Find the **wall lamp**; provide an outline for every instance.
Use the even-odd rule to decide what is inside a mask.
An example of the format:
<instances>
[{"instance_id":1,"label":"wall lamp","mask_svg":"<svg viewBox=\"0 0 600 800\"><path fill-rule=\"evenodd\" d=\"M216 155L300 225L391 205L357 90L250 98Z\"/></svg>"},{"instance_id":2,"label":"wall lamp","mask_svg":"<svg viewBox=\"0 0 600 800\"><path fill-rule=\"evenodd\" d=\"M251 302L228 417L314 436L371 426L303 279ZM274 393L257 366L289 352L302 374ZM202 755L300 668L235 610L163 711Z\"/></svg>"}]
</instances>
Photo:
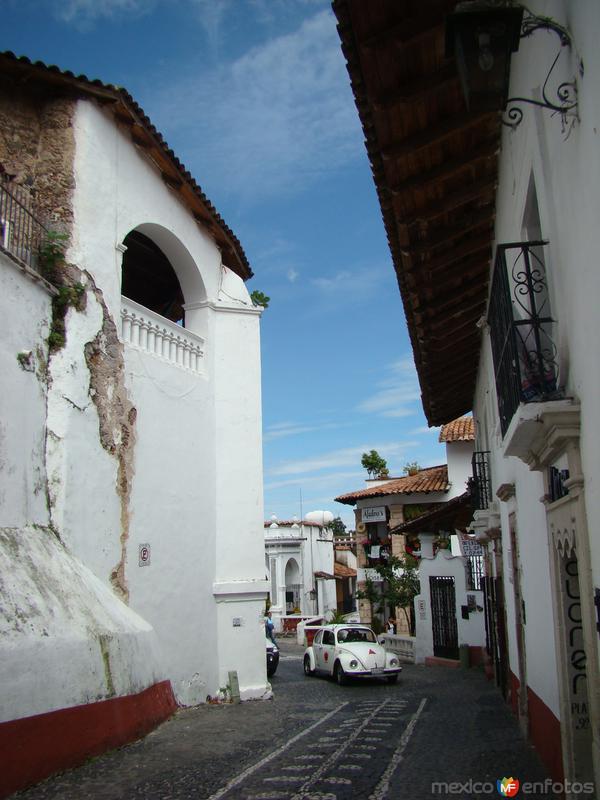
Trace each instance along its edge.
<instances>
[{"instance_id":1,"label":"wall lamp","mask_svg":"<svg viewBox=\"0 0 600 800\"><path fill-rule=\"evenodd\" d=\"M455 57L467 108L474 111L489 111L501 109L504 113L502 123L514 129L519 125L524 114L518 104L525 103L537 106L560 114L564 131L568 118L577 119L577 89L575 81L561 83L558 87L555 100L551 100L547 93L547 87L550 77L564 47L572 44L570 35L564 27L548 17L536 16L520 5L508 5L500 0L466 0L457 5L454 12L446 18L446 57ZM530 36L538 30L546 30L556 33L560 42L560 48L543 83L541 100L521 97L508 98L511 54L518 51L520 40ZM583 76L583 63L580 61L579 72Z\"/></svg>"}]
</instances>

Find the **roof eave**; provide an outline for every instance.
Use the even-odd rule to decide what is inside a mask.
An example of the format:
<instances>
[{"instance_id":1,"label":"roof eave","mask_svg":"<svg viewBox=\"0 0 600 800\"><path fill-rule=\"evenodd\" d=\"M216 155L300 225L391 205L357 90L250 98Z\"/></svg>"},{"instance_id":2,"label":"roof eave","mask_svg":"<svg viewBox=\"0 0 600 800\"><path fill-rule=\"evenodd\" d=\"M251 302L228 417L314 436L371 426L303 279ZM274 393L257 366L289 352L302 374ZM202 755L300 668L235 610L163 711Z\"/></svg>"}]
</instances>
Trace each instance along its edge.
<instances>
[{"instance_id":1,"label":"roof eave","mask_svg":"<svg viewBox=\"0 0 600 800\"><path fill-rule=\"evenodd\" d=\"M39 81L75 95L92 98L101 105L110 108L118 124L128 130L134 145L141 149L155 165L168 188L176 193L179 198L189 209L197 224L211 236L221 251L223 264L245 281L251 278L253 274L240 242L215 209L193 177L176 156L140 106L126 90L97 80L89 80L85 75L75 76L71 71L63 71L55 66L49 66L39 61L33 62L26 57L17 57L13 52L0 52L0 67L6 71L18 72L21 78Z\"/></svg>"}]
</instances>

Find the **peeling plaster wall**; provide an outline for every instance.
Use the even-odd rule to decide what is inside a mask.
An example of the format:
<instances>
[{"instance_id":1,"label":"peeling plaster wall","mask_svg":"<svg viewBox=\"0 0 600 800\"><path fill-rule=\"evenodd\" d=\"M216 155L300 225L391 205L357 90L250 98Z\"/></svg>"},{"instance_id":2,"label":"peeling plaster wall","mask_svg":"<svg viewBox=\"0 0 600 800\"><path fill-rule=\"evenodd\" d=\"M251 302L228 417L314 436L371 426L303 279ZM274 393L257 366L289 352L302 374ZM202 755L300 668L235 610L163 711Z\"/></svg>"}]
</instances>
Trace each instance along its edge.
<instances>
[{"instance_id":1,"label":"peeling plaster wall","mask_svg":"<svg viewBox=\"0 0 600 800\"><path fill-rule=\"evenodd\" d=\"M242 698L268 696L262 612L267 588L263 564L259 319L242 281L222 266L219 249L165 184L151 161L117 125L109 112L84 99L74 103L35 93L20 97L0 88L0 118L7 123L0 141L0 161L17 182L35 189L36 205L55 228L70 233L65 258L69 279L84 285L83 303L65 314L66 344L52 354L42 381L24 372L15 359L24 342L37 341L43 368L52 305L39 286L10 285L10 272L2 270L1 281L7 281L6 308L10 331L2 356L23 404L3 397L7 420L23 419L23 439L8 441L9 460L1 490L12 496L3 521L21 547L18 560L28 553L29 577L21 574L26 594L14 601L28 616L38 606L45 621L63 604L65 630L56 629L53 670L65 659L79 676L74 695L56 690L56 704L83 702L142 686L160 674L171 681L180 704L198 704L227 684L230 670L237 671ZM121 342L121 242L137 226L158 244L173 264L185 294L187 329L206 339L200 373L195 373ZM146 649L144 628L92 625L80 641L76 609L71 633L66 619L72 603L100 613L109 596L116 615L124 601L156 631L158 646ZM86 578L78 592L54 593L46 609L36 597L45 597L49 584L68 583L68 572L87 569L107 589L102 599ZM52 536L51 544L61 549L47 569L35 567L43 551L27 538L31 522L44 526L39 537ZM51 696L36 695L38 712L54 708L54 681L61 678L53 673L48 683ZM24 639L14 650L13 680L30 644ZM115 661L111 643L113 630L128 643ZM150 559L144 567L138 565L139 545L150 545ZM17 685L13 711L30 708ZM11 570L10 553L6 556L5 570ZM86 663L83 651L95 654ZM9 628L11 609L5 610Z\"/></svg>"},{"instance_id":2,"label":"peeling plaster wall","mask_svg":"<svg viewBox=\"0 0 600 800\"><path fill-rule=\"evenodd\" d=\"M74 545L103 581L112 578L127 594L129 604L154 626L178 701L186 705L201 702L227 684L229 670L237 670L242 697L263 696L267 690L262 614L266 589L262 535L262 490L259 319L242 281L223 268L217 246L163 182L152 163L115 124L111 117L88 101L78 104L74 125L76 140L74 212L75 224L68 259L94 280L94 292L88 291L89 308L81 319L71 311L68 328L80 341L97 343L107 373L89 357L78 378L82 393L92 388L92 402L84 414L69 408L70 424L97 424L101 432L99 444L85 449L86 464L79 487L66 492L65 510L80 504L75 516L87 520ZM176 270L185 295L187 329L205 338L205 354L198 374L130 345L113 342L113 331L120 332L121 253L116 247L137 226L158 243ZM85 516L85 476L98 473L94 514ZM61 373L64 379L81 356L66 352ZM150 545L150 560L139 566L139 545ZM120 441L107 448L102 426ZM73 522L63 516L66 537L76 534ZM100 536L96 519L104 523Z\"/></svg>"},{"instance_id":3,"label":"peeling plaster wall","mask_svg":"<svg viewBox=\"0 0 600 800\"><path fill-rule=\"evenodd\" d=\"M108 330L103 307L92 280L74 265L66 267L71 279L85 283L88 302L68 312L66 345L48 360L47 338L52 324L52 289L0 252L0 311L4 325L0 344L0 366L5 390L0 395L0 681L3 689L0 704L0 723L141 691L164 678L156 637L150 625L129 610L98 577L121 559L121 548L111 533L120 531L119 504L105 503L102 494L119 473L113 457L101 449L98 413L90 395L90 376L83 346ZM68 231L72 218L73 161L74 141L72 124L73 102L40 93L33 86L19 87L19 97L4 82L0 90L0 162L13 183L30 190L33 210L50 228ZM100 454L90 463L88 453Z\"/></svg>"}]
</instances>

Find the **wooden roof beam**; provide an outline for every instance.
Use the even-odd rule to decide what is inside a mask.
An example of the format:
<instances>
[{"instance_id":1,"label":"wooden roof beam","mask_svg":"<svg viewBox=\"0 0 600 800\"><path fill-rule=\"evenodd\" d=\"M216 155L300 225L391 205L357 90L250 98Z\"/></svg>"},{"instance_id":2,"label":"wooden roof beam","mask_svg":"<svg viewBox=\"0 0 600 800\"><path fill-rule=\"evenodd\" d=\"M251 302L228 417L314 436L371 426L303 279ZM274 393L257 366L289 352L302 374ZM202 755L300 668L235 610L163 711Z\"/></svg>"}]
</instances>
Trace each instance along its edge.
<instances>
[{"instance_id":1,"label":"wooden roof beam","mask_svg":"<svg viewBox=\"0 0 600 800\"><path fill-rule=\"evenodd\" d=\"M456 157L449 159L445 159L442 163L426 172L419 173L399 183L389 185L389 191L395 196L405 193L423 189L427 184L442 182L468 168L473 168L479 164L496 157L498 152L498 143L496 137L492 140L483 142L473 150L463 151Z\"/></svg>"},{"instance_id":2,"label":"wooden roof beam","mask_svg":"<svg viewBox=\"0 0 600 800\"><path fill-rule=\"evenodd\" d=\"M470 210L466 211L450 225L436 228L428 236L426 240L402 248L402 256L412 257L426 254L437 248L453 246L455 240L463 237L467 234L485 226L493 228L494 214L492 208L486 207L474 211Z\"/></svg>"},{"instance_id":3,"label":"wooden roof beam","mask_svg":"<svg viewBox=\"0 0 600 800\"><path fill-rule=\"evenodd\" d=\"M455 64L445 64L437 71L401 85L390 91L377 96L370 102L374 111L384 111L400 105L413 103L428 95L439 91L451 83L455 83L459 79Z\"/></svg>"},{"instance_id":4,"label":"wooden roof beam","mask_svg":"<svg viewBox=\"0 0 600 800\"><path fill-rule=\"evenodd\" d=\"M482 252L491 250L490 236L486 232L478 237L467 237L462 243L449 248L437 257L426 259L419 261L412 259L406 259L403 263L403 272L408 273L416 272L427 276L430 280L437 277L435 273L446 271L455 272L452 266L461 261L460 268L461 275L464 271L464 264L474 260L473 256ZM482 259L478 257L476 261L478 265ZM420 254L427 255L427 253Z\"/></svg>"},{"instance_id":5,"label":"wooden roof beam","mask_svg":"<svg viewBox=\"0 0 600 800\"><path fill-rule=\"evenodd\" d=\"M452 267L456 267L458 261L459 263L457 269L464 273L466 263L469 265L474 261L478 265L483 261L489 260L483 255L488 253L491 258L491 243L489 235L483 235L479 237L468 238L460 245L458 245L437 257L424 262L423 266L428 270L434 280L437 278L436 274L445 270L452 271L456 271Z\"/></svg>"},{"instance_id":6,"label":"wooden roof beam","mask_svg":"<svg viewBox=\"0 0 600 800\"><path fill-rule=\"evenodd\" d=\"M482 287L478 282L475 286L462 283L450 291L446 291L442 294L427 298L418 297L413 302L413 315L415 319L424 318L426 315L452 313L453 307L461 304L476 302L480 304L486 301L483 297Z\"/></svg>"},{"instance_id":7,"label":"wooden roof beam","mask_svg":"<svg viewBox=\"0 0 600 800\"><path fill-rule=\"evenodd\" d=\"M490 122L497 120L497 112L488 112L484 114L462 111L428 127L425 131L421 130L401 141L390 145L381 149L381 156L384 160L397 159L410 155L414 156L416 152L430 147L460 133L465 132L474 126L479 125L489 117ZM378 150L377 144L373 143L370 148Z\"/></svg>"},{"instance_id":8,"label":"wooden roof beam","mask_svg":"<svg viewBox=\"0 0 600 800\"><path fill-rule=\"evenodd\" d=\"M439 19L432 24L432 16L429 12L404 19L392 25L387 26L369 35L359 42L359 48L368 51L387 45L404 46L426 36L432 36L442 28L443 20Z\"/></svg>"},{"instance_id":9,"label":"wooden roof beam","mask_svg":"<svg viewBox=\"0 0 600 800\"><path fill-rule=\"evenodd\" d=\"M497 184L496 176L482 179L472 184L451 193L434 203L415 213L413 221L422 224L430 221L435 218L448 213L470 202L477 200L485 200L487 205L492 203Z\"/></svg>"}]
</instances>

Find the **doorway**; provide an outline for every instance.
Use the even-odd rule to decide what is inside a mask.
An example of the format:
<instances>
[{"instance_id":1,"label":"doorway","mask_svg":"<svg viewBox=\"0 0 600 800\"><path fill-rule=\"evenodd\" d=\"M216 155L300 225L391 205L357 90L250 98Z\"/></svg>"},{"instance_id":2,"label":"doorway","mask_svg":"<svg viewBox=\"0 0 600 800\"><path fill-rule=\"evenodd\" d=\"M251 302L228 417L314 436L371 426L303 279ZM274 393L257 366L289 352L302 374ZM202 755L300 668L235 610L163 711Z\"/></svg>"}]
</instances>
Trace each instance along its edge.
<instances>
[{"instance_id":1,"label":"doorway","mask_svg":"<svg viewBox=\"0 0 600 800\"><path fill-rule=\"evenodd\" d=\"M458 633L456 615L455 581L453 577L447 576L430 576L430 589L434 656L457 660L459 655L458 646Z\"/></svg>"}]
</instances>

